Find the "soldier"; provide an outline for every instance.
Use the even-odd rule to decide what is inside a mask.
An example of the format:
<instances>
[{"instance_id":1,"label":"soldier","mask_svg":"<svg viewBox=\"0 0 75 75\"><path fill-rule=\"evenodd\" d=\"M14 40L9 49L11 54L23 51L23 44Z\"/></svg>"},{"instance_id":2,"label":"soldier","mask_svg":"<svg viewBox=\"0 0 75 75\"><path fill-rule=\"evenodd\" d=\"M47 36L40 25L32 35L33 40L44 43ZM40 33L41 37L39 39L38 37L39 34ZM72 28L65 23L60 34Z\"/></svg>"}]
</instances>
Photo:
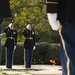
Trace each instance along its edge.
<instances>
[{"instance_id":1,"label":"soldier","mask_svg":"<svg viewBox=\"0 0 75 75\"><path fill-rule=\"evenodd\" d=\"M47 14L49 22L53 30L57 31L58 29L59 31L59 32L61 39L61 58L62 68L62 72L63 74L61 75L75 75L75 57L74 59L75 55L75 7L74 9L75 5L75 0L70 1L72 0L46 0L47 2L46 1L47 5Z\"/></svg>"},{"instance_id":2,"label":"soldier","mask_svg":"<svg viewBox=\"0 0 75 75\"><path fill-rule=\"evenodd\" d=\"M9 2L8 0L0 0L0 35L2 30L2 26L3 18L9 17L13 16L11 14ZM1 59L2 53L1 40L1 35L0 36L0 65L1 63Z\"/></svg>"},{"instance_id":3,"label":"soldier","mask_svg":"<svg viewBox=\"0 0 75 75\"><path fill-rule=\"evenodd\" d=\"M22 32L25 38L24 45L24 63L26 66L24 67L28 68L31 68L32 61L33 51L35 48L35 31L32 29L31 24L28 24L24 30Z\"/></svg>"},{"instance_id":4,"label":"soldier","mask_svg":"<svg viewBox=\"0 0 75 75\"><path fill-rule=\"evenodd\" d=\"M17 42L17 32L15 28L14 29L14 24L15 23L11 22L8 27L7 26L4 30L5 35L6 33L6 40L5 44L6 56L6 67L8 68L12 68L13 58L15 48L16 50Z\"/></svg>"},{"instance_id":5,"label":"soldier","mask_svg":"<svg viewBox=\"0 0 75 75\"><path fill-rule=\"evenodd\" d=\"M1 65L1 61L2 51L1 39L2 39L1 31L2 33L2 24L3 18L0 18L0 63Z\"/></svg>"}]
</instances>

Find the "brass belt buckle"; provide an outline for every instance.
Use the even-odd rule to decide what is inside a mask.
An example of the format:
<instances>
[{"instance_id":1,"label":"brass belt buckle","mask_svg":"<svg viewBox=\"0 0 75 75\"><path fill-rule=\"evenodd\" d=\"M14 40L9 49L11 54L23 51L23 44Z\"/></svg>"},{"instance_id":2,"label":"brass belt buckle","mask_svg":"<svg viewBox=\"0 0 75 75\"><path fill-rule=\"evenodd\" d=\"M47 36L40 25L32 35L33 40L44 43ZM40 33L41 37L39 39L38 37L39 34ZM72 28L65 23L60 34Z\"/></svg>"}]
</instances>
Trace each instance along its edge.
<instances>
[{"instance_id":1,"label":"brass belt buckle","mask_svg":"<svg viewBox=\"0 0 75 75\"><path fill-rule=\"evenodd\" d=\"M11 38L12 40L12 37Z\"/></svg>"},{"instance_id":2,"label":"brass belt buckle","mask_svg":"<svg viewBox=\"0 0 75 75\"><path fill-rule=\"evenodd\" d=\"M30 36L30 41L32 39Z\"/></svg>"}]
</instances>

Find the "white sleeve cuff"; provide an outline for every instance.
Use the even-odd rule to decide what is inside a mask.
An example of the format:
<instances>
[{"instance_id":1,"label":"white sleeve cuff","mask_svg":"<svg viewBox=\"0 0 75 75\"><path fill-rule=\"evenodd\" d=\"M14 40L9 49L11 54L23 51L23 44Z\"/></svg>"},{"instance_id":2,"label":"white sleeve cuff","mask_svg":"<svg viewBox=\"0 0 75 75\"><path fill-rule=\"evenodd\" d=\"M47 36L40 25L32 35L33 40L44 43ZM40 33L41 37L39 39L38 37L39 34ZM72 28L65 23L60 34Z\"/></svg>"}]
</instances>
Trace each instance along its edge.
<instances>
[{"instance_id":1,"label":"white sleeve cuff","mask_svg":"<svg viewBox=\"0 0 75 75\"><path fill-rule=\"evenodd\" d=\"M48 19L52 29L56 31L59 29L60 25L59 19L58 21L57 18L57 13L47 13Z\"/></svg>"}]
</instances>

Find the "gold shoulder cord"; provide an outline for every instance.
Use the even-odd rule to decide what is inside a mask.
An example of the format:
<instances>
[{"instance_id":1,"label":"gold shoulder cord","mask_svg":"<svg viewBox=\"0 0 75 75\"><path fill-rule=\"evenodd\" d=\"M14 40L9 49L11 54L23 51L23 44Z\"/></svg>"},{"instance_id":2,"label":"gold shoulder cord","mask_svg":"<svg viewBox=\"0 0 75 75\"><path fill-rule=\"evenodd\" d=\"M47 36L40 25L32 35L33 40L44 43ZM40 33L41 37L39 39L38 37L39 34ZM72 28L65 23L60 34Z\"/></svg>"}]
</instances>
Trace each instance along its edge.
<instances>
[{"instance_id":1,"label":"gold shoulder cord","mask_svg":"<svg viewBox=\"0 0 75 75\"><path fill-rule=\"evenodd\" d=\"M58 4L58 2L48 2L48 1L45 3L52 4Z\"/></svg>"}]
</instances>

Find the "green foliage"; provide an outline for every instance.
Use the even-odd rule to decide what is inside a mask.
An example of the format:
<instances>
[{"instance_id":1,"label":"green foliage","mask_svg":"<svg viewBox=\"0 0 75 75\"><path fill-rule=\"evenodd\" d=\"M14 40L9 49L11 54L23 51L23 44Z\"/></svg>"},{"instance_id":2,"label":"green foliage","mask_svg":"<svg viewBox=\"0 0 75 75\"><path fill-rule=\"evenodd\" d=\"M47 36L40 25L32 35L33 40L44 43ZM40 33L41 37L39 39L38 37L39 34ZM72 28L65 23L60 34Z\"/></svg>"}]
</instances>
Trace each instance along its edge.
<instances>
[{"instance_id":1,"label":"green foliage","mask_svg":"<svg viewBox=\"0 0 75 75\"><path fill-rule=\"evenodd\" d=\"M55 32L53 32L49 24L46 13L46 1L44 0L10 0L10 5L13 17L13 20L12 18L8 18L4 19L3 24L3 29L7 26L8 26L9 23L12 19L14 22L15 28L17 29L18 33L18 42L20 42L24 41L24 39L22 35L22 31L24 27L25 28L27 24L27 21L30 21L36 32L37 33L39 34L36 34L36 41L41 42L43 41L59 43L59 35Z\"/></svg>"},{"instance_id":2,"label":"green foliage","mask_svg":"<svg viewBox=\"0 0 75 75\"><path fill-rule=\"evenodd\" d=\"M60 45L59 44L55 44L43 43L39 43L41 44L37 44L36 50L34 51L34 55L33 64L51 64L50 61L51 60L55 60L57 64L58 65L62 64L60 62Z\"/></svg>"}]
</instances>

